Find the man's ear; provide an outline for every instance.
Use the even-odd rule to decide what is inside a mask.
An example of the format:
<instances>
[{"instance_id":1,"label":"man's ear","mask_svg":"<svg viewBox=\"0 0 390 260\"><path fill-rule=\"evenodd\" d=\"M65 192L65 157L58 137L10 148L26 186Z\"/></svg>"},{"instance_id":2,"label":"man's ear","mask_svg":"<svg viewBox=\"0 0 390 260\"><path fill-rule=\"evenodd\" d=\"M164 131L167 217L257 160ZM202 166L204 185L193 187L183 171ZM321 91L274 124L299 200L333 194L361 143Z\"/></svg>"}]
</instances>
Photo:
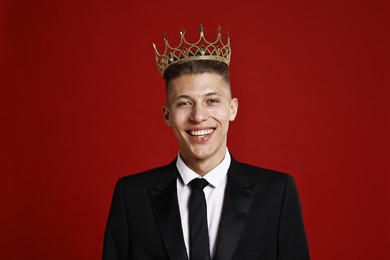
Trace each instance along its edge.
<instances>
[{"instance_id":1,"label":"man's ear","mask_svg":"<svg viewBox=\"0 0 390 260\"><path fill-rule=\"evenodd\" d=\"M234 119L235 119L238 112L238 99L236 98L232 98L231 102L230 103L230 110L229 119L230 121L234 121Z\"/></svg>"},{"instance_id":2,"label":"man's ear","mask_svg":"<svg viewBox=\"0 0 390 260\"><path fill-rule=\"evenodd\" d=\"M166 123L170 128L171 126L171 120L170 113L169 109L167 105L164 105L162 108L162 110L163 118Z\"/></svg>"}]
</instances>

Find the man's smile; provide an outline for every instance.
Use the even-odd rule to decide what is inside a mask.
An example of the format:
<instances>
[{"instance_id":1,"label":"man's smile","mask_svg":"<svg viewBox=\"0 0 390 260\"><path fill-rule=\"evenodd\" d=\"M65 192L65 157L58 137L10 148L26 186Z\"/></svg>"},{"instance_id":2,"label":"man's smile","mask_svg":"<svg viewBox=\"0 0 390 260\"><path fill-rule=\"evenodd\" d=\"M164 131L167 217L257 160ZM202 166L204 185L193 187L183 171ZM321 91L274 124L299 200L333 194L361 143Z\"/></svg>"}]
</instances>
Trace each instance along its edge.
<instances>
[{"instance_id":1,"label":"man's smile","mask_svg":"<svg viewBox=\"0 0 390 260\"><path fill-rule=\"evenodd\" d=\"M195 137L200 138L200 139L205 137L208 136L214 132L215 128L207 128L209 129L195 130L186 130L186 134L187 133L191 136Z\"/></svg>"}]
</instances>

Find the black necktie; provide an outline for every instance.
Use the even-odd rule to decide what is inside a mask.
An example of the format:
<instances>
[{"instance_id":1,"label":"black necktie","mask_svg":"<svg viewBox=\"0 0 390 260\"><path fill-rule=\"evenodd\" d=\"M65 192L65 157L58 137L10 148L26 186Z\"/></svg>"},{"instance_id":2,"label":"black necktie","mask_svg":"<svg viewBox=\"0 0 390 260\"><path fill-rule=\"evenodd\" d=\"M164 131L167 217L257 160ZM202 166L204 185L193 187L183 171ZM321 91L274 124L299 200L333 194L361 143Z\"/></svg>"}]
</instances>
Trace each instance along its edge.
<instances>
[{"instance_id":1,"label":"black necktie","mask_svg":"<svg viewBox=\"0 0 390 260\"><path fill-rule=\"evenodd\" d=\"M209 237L208 233L207 216L207 209L205 197L203 190L209 183L205 179L201 179L195 178L190 183L192 190L190 201L190 260L210 260Z\"/></svg>"}]
</instances>

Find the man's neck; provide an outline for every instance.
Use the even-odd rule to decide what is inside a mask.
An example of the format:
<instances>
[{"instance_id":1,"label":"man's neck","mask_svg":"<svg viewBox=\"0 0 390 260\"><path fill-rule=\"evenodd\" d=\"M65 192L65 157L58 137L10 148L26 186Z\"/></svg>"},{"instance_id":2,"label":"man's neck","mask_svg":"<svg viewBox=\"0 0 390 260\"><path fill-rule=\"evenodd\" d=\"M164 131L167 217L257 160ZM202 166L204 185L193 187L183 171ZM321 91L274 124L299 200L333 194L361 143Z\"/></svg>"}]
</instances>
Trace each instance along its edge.
<instances>
[{"instance_id":1,"label":"man's neck","mask_svg":"<svg viewBox=\"0 0 390 260\"><path fill-rule=\"evenodd\" d=\"M224 152L216 155L212 158L204 159L200 159L194 158L188 159L184 157L180 154L181 157L184 163L193 171L199 175L203 177L205 175L213 169L222 162L224 158L226 153L226 149L225 148Z\"/></svg>"}]
</instances>

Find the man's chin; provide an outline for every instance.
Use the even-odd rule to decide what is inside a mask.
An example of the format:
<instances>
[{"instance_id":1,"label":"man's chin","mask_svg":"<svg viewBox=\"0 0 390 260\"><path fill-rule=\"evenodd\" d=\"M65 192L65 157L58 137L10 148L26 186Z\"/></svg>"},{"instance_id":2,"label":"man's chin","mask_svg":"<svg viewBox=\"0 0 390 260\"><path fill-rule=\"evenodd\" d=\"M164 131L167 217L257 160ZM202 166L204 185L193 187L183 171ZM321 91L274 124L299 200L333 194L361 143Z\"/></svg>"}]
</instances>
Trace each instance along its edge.
<instances>
[{"instance_id":1,"label":"man's chin","mask_svg":"<svg viewBox=\"0 0 390 260\"><path fill-rule=\"evenodd\" d=\"M181 156L186 158L188 160L206 160L211 157L213 153L209 150L196 148L196 149L185 150L181 150L180 153Z\"/></svg>"},{"instance_id":2,"label":"man's chin","mask_svg":"<svg viewBox=\"0 0 390 260\"><path fill-rule=\"evenodd\" d=\"M207 160L212 159L217 156L218 152L215 148L202 146L203 147L193 147L185 153L186 158L193 161L203 161Z\"/></svg>"}]
</instances>

